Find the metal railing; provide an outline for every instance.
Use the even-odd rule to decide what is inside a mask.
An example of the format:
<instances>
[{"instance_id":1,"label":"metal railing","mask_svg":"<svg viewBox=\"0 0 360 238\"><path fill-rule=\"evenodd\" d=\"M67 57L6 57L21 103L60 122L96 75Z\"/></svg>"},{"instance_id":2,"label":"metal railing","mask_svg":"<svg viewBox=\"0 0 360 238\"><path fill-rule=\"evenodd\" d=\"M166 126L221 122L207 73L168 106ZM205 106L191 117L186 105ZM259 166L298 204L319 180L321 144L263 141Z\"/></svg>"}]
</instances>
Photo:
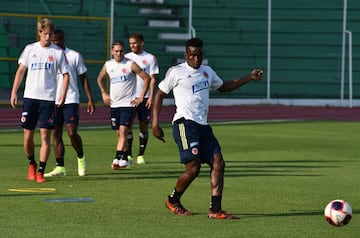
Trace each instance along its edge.
<instances>
[{"instance_id":1,"label":"metal railing","mask_svg":"<svg viewBox=\"0 0 360 238\"><path fill-rule=\"evenodd\" d=\"M192 0L189 0L189 9L188 24L188 30L189 38L196 37L196 33L194 28L192 24L192 11L193 7Z\"/></svg>"},{"instance_id":2,"label":"metal railing","mask_svg":"<svg viewBox=\"0 0 360 238\"><path fill-rule=\"evenodd\" d=\"M342 46L341 67L341 90L340 95L342 101L344 98L344 90L345 78L345 74L346 48L346 36L348 36L348 67L349 89L349 107L352 107L353 91L353 76L352 71L353 73L352 64L352 32L348 30L347 29L347 0L344 0L343 15L343 20L342 41Z\"/></svg>"}]
</instances>

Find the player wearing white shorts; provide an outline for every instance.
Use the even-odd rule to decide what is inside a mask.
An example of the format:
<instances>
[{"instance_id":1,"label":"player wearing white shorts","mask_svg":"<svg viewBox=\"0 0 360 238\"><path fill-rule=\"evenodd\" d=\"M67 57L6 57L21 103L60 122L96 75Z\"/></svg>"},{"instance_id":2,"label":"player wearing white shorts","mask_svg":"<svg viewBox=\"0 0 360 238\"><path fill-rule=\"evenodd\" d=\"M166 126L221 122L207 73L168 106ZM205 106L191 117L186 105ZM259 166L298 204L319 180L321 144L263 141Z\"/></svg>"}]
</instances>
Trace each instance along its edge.
<instances>
[{"instance_id":1,"label":"player wearing white shorts","mask_svg":"<svg viewBox=\"0 0 360 238\"><path fill-rule=\"evenodd\" d=\"M150 79L149 89L146 93L145 97L143 101L140 105L135 108L135 116L137 115L140 130L139 135L139 151L136 159L137 164L145 164L145 160L144 155L148 141L148 127L151 117L151 109L156 81L156 77L159 73L159 69L157 59L154 55L144 50L144 38L142 34L138 33L134 33L129 35L129 44L131 52L128 53L124 56L136 62L144 71L150 75L151 81ZM132 157L132 148L133 138L132 127L131 127L128 134L128 157L131 161ZM139 97L141 94L142 90L144 86L144 82L141 78L137 76L136 95L134 96Z\"/></svg>"},{"instance_id":2,"label":"player wearing white shorts","mask_svg":"<svg viewBox=\"0 0 360 238\"><path fill-rule=\"evenodd\" d=\"M126 168L129 164L127 156L127 138L128 132L132 125L134 112L134 107L136 107L143 101L149 86L150 76L144 71L133 61L124 57L125 54L123 42L119 41L113 42L111 51L112 53L113 59L106 61L97 78L98 85L102 94L102 98L105 104L110 106L111 110L111 126L113 130L116 130L118 140L116 147L116 154L111 166L114 169ZM135 97L136 83L136 74L143 79L144 85L139 97ZM110 81L110 96L107 92L104 86L104 81L107 75Z\"/></svg>"},{"instance_id":3,"label":"player wearing white shorts","mask_svg":"<svg viewBox=\"0 0 360 238\"><path fill-rule=\"evenodd\" d=\"M88 99L87 107L87 111L91 116L94 112L95 108L88 78L86 74L87 70L82 57L80 53L65 46L65 35L63 31L59 29L54 32L53 43L63 49L70 67L69 68L70 81L66 99L64 105L56 108L55 117L55 129L53 135L53 145L56 162L56 167L50 172L44 174L45 177L60 176L66 176L66 170L64 164L64 158L65 150L62 138L64 123L72 146L77 153L78 171L78 176L84 176L87 172L86 160L84 155L82 139L78 132L80 94L78 84L78 77L80 80L81 84ZM61 92L61 86L63 78L61 74L58 74L58 78L57 97L59 97Z\"/></svg>"},{"instance_id":4,"label":"player wearing white shorts","mask_svg":"<svg viewBox=\"0 0 360 238\"><path fill-rule=\"evenodd\" d=\"M197 38L192 38L186 42L186 47L185 56L186 62L170 68L167 72L164 80L159 83L153 106L153 115L152 128L154 136L160 140L164 141L164 133L162 129L159 125L159 116L162 106L163 99L172 89L176 106L176 112L173 118L173 135L179 150L181 163L185 165L185 171L179 176L173 192L165 199L165 206L175 214L187 216L193 214L184 208L180 201L181 197L188 187L199 174L202 162L208 164L210 168L211 200L208 217L215 219L237 219L237 216L229 214L223 210L221 205L224 182L224 175L225 163L222 155L220 146L207 121L209 106L209 90L216 90L222 93L236 89L252 80L261 80L263 71L259 69L252 70L250 74L239 79L224 81L217 75L211 67L201 65L203 58L203 43L201 39Z\"/></svg>"},{"instance_id":5,"label":"player wearing white shorts","mask_svg":"<svg viewBox=\"0 0 360 238\"><path fill-rule=\"evenodd\" d=\"M56 97L57 81L56 77L58 72L62 74L64 78L60 95L55 104L60 106L64 104L69 82L68 65L63 50L51 42L55 27L51 20L43 17L37 24L37 29L40 39L40 41L27 45L24 49L18 61L19 65L15 77L11 94L10 104L15 109L18 100L17 93L26 72L27 73L25 85L23 110L21 118L21 124L24 129L24 150L29 162L28 176L28 180L34 180L38 183L46 182L43 175L50 152L51 145L50 140L51 129L54 127L54 110ZM41 142L38 171L36 173L37 165L35 158L35 152L34 135L37 122L39 122Z\"/></svg>"}]
</instances>

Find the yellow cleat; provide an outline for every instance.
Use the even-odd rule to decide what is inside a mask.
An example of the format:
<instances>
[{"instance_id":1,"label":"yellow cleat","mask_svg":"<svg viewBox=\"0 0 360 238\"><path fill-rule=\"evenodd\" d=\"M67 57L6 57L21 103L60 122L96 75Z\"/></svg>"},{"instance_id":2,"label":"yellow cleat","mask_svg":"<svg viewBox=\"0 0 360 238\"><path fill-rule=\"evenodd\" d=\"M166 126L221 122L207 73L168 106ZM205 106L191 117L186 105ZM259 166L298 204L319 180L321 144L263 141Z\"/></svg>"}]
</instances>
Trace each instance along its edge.
<instances>
[{"instance_id":1,"label":"yellow cleat","mask_svg":"<svg viewBox=\"0 0 360 238\"><path fill-rule=\"evenodd\" d=\"M58 177L66 176L66 172L65 167L60 166L56 166L51 172L47 173L44 174L44 177L51 177L60 176Z\"/></svg>"}]
</instances>

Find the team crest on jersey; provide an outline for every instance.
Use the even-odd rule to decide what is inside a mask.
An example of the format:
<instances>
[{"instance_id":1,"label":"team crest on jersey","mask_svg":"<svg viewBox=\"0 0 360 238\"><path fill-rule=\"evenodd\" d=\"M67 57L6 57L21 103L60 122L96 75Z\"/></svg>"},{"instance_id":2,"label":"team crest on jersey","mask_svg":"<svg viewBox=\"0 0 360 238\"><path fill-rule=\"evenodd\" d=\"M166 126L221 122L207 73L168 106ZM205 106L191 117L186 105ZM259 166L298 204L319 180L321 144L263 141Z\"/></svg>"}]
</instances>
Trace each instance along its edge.
<instances>
[{"instance_id":1,"label":"team crest on jersey","mask_svg":"<svg viewBox=\"0 0 360 238\"><path fill-rule=\"evenodd\" d=\"M50 55L49 57L48 55L48 61L50 62L54 62L54 56Z\"/></svg>"},{"instance_id":2,"label":"team crest on jersey","mask_svg":"<svg viewBox=\"0 0 360 238\"><path fill-rule=\"evenodd\" d=\"M145 60L143 60L142 63L143 65L147 65L147 61Z\"/></svg>"},{"instance_id":3,"label":"team crest on jersey","mask_svg":"<svg viewBox=\"0 0 360 238\"><path fill-rule=\"evenodd\" d=\"M125 73L127 72L125 68L123 68L122 71L123 74L127 74Z\"/></svg>"},{"instance_id":4,"label":"team crest on jersey","mask_svg":"<svg viewBox=\"0 0 360 238\"><path fill-rule=\"evenodd\" d=\"M207 72L204 72L203 74L205 78L209 78L209 76Z\"/></svg>"}]
</instances>

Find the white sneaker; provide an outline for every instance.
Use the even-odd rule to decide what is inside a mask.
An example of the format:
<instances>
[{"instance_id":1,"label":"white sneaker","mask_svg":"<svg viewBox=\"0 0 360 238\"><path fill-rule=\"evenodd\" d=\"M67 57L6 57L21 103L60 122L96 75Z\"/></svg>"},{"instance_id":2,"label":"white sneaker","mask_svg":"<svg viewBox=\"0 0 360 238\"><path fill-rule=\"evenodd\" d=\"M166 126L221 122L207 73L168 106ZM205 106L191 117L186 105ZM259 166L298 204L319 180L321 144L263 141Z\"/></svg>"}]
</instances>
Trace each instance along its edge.
<instances>
[{"instance_id":1,"label":"white sneaker","mask_svg":"<svg viewBox=\"0 0 360 238\"><path fill-rule=\"evenodd\" d=\"M112 163L111 167L114 171L115 170L120 168L119 164L119 160L115 158Z\"/></svg>"},{"instance_id":2,"label":"white sneaker","mask_svg":"<svg viewBox=\"0 0 360 238\"><path fill-rule=\"evenodd\" d=\"M121 169L125 168L129 166L129 161L125 160L121 160L123 159L119 160L119 161L118 165L120 169Z\"/></svg>"}]
</instances>

